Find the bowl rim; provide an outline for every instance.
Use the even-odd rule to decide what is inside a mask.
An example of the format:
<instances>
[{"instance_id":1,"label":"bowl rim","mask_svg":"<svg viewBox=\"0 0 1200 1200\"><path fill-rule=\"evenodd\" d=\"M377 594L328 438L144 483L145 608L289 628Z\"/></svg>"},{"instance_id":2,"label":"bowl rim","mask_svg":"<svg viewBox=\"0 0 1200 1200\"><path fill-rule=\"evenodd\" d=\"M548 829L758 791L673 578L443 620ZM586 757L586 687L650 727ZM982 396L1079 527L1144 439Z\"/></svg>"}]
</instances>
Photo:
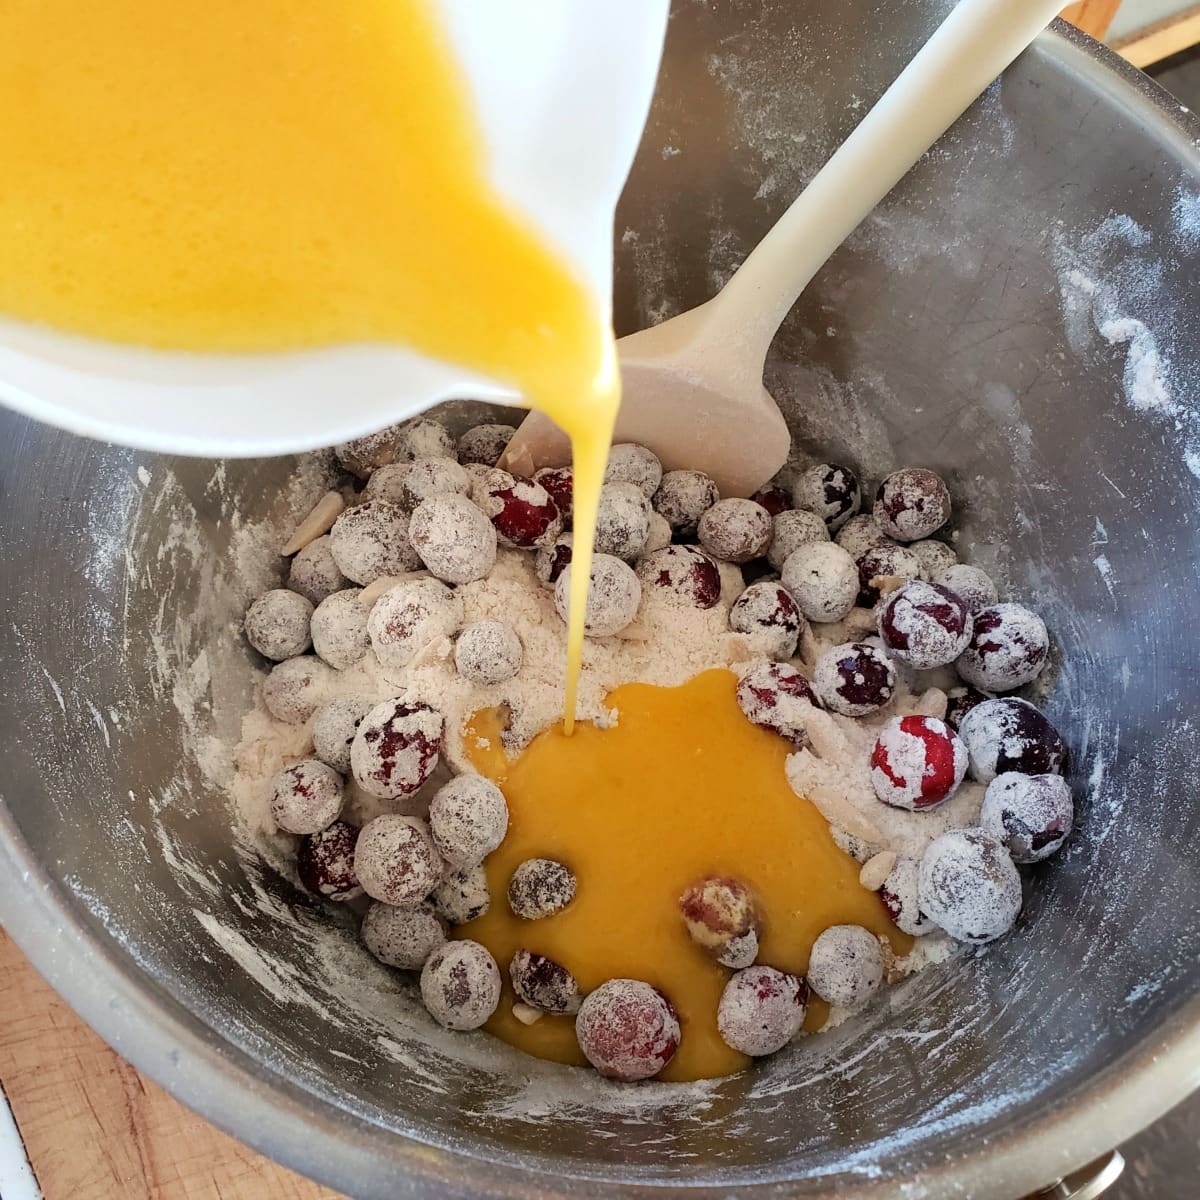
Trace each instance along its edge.
<instances>
[{"instance_id":1,"label":"bowl rim","mask_svg":"<svg viewBox=\"0 0 1200 1200\"><path fill-rule=\"evenodd\" d=\"M788 1196L795 1180L687 1185L619 1182L593 1176L555 1176L391 1133L385 1146L370 1133L378 1128L304 1089L231 1043L217 1041L215 1032L156 982L115 937L103 935L78 898L55 882L34 857L0 793L0 922L42 976L111 1047L171 1094L219 1128L279 1162L329 1186L364 1196L665 1197L727 1193L730 1186L757 1200ZM1031 1191L1089 1162L1150 1124L1200 1086L1200 995L1184 1003L1156 1030L1080 1085L1054 1110L1026 1120L1023 1125L980 1139L967 1155L928 1166L918 1176L836 1182L838 1200L885 1200L903 1183L918 1184L926 1200L944 1200L969 1195L985 1200ZM1058 20L1035 44L1066 68L1099 78L1113 88L1200 172L1200 121L1153 81L1110 50Z\"/></svg>"}]
</instances>

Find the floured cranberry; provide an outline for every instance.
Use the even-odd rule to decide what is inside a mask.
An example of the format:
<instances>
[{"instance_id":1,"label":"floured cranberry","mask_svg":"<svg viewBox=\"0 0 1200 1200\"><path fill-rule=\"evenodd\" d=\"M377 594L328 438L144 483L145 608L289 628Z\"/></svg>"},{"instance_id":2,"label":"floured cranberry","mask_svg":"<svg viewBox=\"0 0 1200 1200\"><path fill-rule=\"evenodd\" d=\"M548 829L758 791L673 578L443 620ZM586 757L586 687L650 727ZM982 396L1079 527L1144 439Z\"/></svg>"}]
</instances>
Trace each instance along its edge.
<instances>
[{"instance_id":1,"label":"floured cranberry","mask_svg":"<svg viewBox=\"0 0 1200 1200\"><path fill-rule=\"evenodd\" d=\"M442 943L428 958L421 972L420 989L423 1004L435 1020L446 1028L458 1031L474 1030L484 1024L498 1008L501 994L501 978L498 966L489 951L479 943L464 939Z\"/></svg>"},{"instance_id":2,"label":"floured cranberry","mask_svg":"<svg viewBox=\"0 0 1200 1200\"><path fill-rule=\"evenodd\" d=\"M749 967L736 973L726 985L719 1004L717 1019L718 1031L727 1045L740 1052L755 1057L771 1054L782 1048L798 1033L805 1018L810 989L799 976L761 965Z\"/></svg>"},{"instance_id":3,"label":"floured cranberry","mask_svg":"<svg viewBox=\"0 0 1200 1200\"><path fill-rule=\"evenodd\" d=\"M576 879L574 873L560 861L544 858L534 858L523 861L512 874L508 889L509 904L514 915L526 920L538 920L551 916L567 907L574 898L576 891Z\"/></svg>"},{"instance_id":4,"label":"floured cranberry","mask_svg":"<svg viewBox=\"0 0 1200 1200\"><path fill-rule=\"evenodd\" d=\"M263 656L274 661L280 661L300 655L311 645L310 624L314 609L313 603L294 590L273 589L258 597L251 605L246 614L243 628L248 642Z\"/></svg>"},{"instance_id":5,"label":"floured cranberry","mask_svg":"<svg viewBox=\"0 0 1200 1200\"><path fill-rule=\"evenodd\" d=\"M462 597L458 592L436 579L418 578L403 581L390 588L379 597L371 609L366 624L371 644L383 666L404 667L420 652L433 643L452 637L462 625L464 609Z\"/></svg>"},{"instance_id":6,"label":"floured cranberry","mask_svg":"<svg viewBox=\"0 0 1200 1200\"><path fill-rule=\"evenodd\" d=\"M437 850L426 824L416 818L395 814L382 814L364 825L359 834L354 856L354 869L362 887L371 898L387 904L400 906L413 905L425 900L437 885L445 870L445 864Z\"/></svg>"},{"instance_id":7,"label":"floured cranberry","mask_svg":"<svg viewBox=\"0 0 1200 1200\"><path fill-rule=\"evenodd\" d=\"M565 523L573 517L573 468L569 466L544 467L536 471L532 477L534 481L544 488L554 501Z\"/></svg>"},{"instance_id":8,"label":"floured cranberry","mask_svg":"<svg viewBox=\"0 0 1200 1200\"><path fill-rule=\"evenodd\" d=\"M410 462L420 458L439 457L455 458L456 448L454 440L445 426L439 422L431 419L420 418L411 421L401 426L398 454L398 460Z\"/></svg>"},{"instance_id":9,"label":"floured cranberry","mask_svg":"<svg viewBox=\"0 0 1200 1200\"><path fill-rule=\"evenodd\" d=\"M993 697L972 687L964 685L950 689L947 695L946 723L953 729L958 731L963 720L972 709Z\"/></svg>"},{"instance_id":10,"label":"floured cranberry","mask_svg":"<svg viewBox=\"0 0 1200 1200\"><path fill-rule=\"evenodd\" d=\"M605 483L624 482L635 484L649 500L654 497L663 480L663 470L659 458L646 447L631 442L611 446L605 474Z\"/></svg>"},{"instance_id":11,"label":"floured cranberry","mask_svg":"<svg viewBox=\"0 0 1200 1200\"><path fill-rule=\"evenodd\" d=\"M291 561L286 583L287 588L305 597L315 606L328 596L347 586L348 581L339 568L332 555L330 534L326 534L317 538L299 551Z\"/></svg>"},{"instance_id":12,"label":"floured cranberry","mask_svg":"<svg viewBox=\"0 0 1200 1200\"><path fill-rule=\"evenodd\" d=\"M994 582L984 571L968 564L956 563L938 572L929 576L934 582L956 594L962 599L971 613L976 614L983 610L996 604L998 599L998 591Z\"/></svg>"},{"instance_id":13,"label":"floured cranberry","mask_svg":"<svg viewBox=\"0 0 1200 1200\"><path fill-rule=\"evenodd\" d=\"M975 615L973 634L956 665L959 675L967 682L981 689L997 692L1009 691L1028 683L1040 674L1048 661L1049 639L1045 624L1034 612L1018 604L1004 603L982 609Z\"/></svg>"},{"instance_id":14,"label":"floured cranberry","mask_svg":"<svg viewBox=\"0 0 1200 1200\"><path fill-rule=\"evenodd\" d=\"M336 902L343 902L358 897L363 892L354 868L354 857L359 829L343 821L336 821L323 831L305 837L300 844L297 855L297 871L302 884L311 892Z\"/></svg>"},{"instance_id":15,"label":"floured cranberry","mask_svg":"<svg viewBox=\"0 0 1200 1200\"><path fill-rule=\"evenodd\" d=\"M893 807L919 811L935 807L953 795L963 780L968 765L966 747L943 721L928 716L910 715L891 719L884 725L875 744L871 759L871 779L876 794L881 801Z\"/></svg>"},{"instance_id":16,"label":"floured cranberry","mask_svg":"<svg viewBox=\"0 0 1200 1200\"><path fill-rule=\"evenodd\" d=\"M741 564L764 555L770 543L773 528L771 516L766 509L751 500L734 498L719 501L705 512L698 523L698 534L701 545L711 555L719 560Z\"/></svg>"},{"instance_id":17,"label":"floured cranberry","mask_svg":"<svg viewBox=\"0 0 1200 1200\"><path fill-rule=\"evenodd\" d=\"M768 563L777 571L781 571L788 557L803 545L814 542L830 540L828 531L823 521L815 514L802 510L790 509L773 517L773 535L767 554Z\"/></svg>"},{"instance_id":18,"label":"floured cranberry","mask_svg":"<svg viewBox=\"0 0 1200 1200\"><path fill-rule=\"evenodd\" d=\"M495 783L479 775L463 774L444 785L433 795L429 810L429 826L434 843L445 861L452 867L459 869L479 863L502 843L508 827L508 811L504 794Z\"/></svg>"},{"instance_id":19,"label":"floured cranberry","mask_svg":"<svg viewBox=\"0 0 1200 1200\"><path fill-rule=\"evenodd\" d=\"M399 452L399 445L405 426L397 424L339 445L335 449L335 456L342 466L360 478L366 479L379 467L394 462Z\"/></svg>"},{"instance_id":20,"label":"floured cranberry","mask_svg":"<svg viewBox=\"0 0 1200 1200\"><path fill-rule=\"evenodd\" d=\"M813 674L813 687L823 706L844 716L863 716L885 707L893 698L896 687L896 669L882 649L868 643L844 643L823 653L818 660Z\"/></svg>"},{"instance_id":21,"label":"floured cranberry","mask_svg":"<svg viewBox=\"0 0 1200 1200\"><path fill-rule=\"evenodd\" d=\"M535 557L535 572L543 586L553 587L562 573L572 560L573 552L573 533L564 531L551 544L539 548Z\"/></svg>"},{"instance_id":22,"label":"floured cranberry","mask_svg":"<svg viewBox=\"0 0 1200 1200\"><path fill-rule=\"evenodd\" d=\"M940 582L937 577L942 573L952 567L958 565L958 557L956 552L948 543L938 540L924 539L910 544L908 548L916 556L922 567L922 577L935 582Z\"/></svg>"},{"instance_id":23,"label":"floured cranberry","mask_svg":"<svg viewBox=\"0 0 1200 1200\"><path fill-rule=\"evenodd\" d=\"M665 473L652 501L655 509L666 518L676 536L682 538L694 537L703 514L719 500L719 492L713 480L703 472L691 470L678 470Z\"/></svg>"},{"instance_id":24,"label":"floured cranberry","mask_svg":"<svg viewBox=\"0 0 1200 1200\"><path fill-rule=\"evenodd\" d=\"M804 616L813 622L826 623L838 621L845 617L853 607L859 591L858 572L854 562L846 551L832 542L820 541L803 544L788 557L782 568L782 582L793 597Z\"/></svg>"},{"instance_id":25,"label":"floured cranberry","mask_svg":"<svg viewBox=\"0 0 1200 1200\"><path fill-rule=\"evenodd\" d=\"M424 783L438 763L444 728L443 715L425 705L399 698L378 704L362 719L351 746L351 769L356 782L368 793L383 800L412 794Z\"/></svg>"},{"instance_id":26,"label":"floured cranberry","mask_svg":"<svg viewBox=\"0 0 1200 1200\"><path fill-rule=\"evenodd\" d=\"M835 533L857 513L861 504L861 491L857 476L849 468L832 464L817 464L807 469L795 479L792 499L796 508L812 512L822 518L830 533Z\"/></svg>"},{"instance_id":27,"label":"floured cranberry","mask_svg":"<svg viewBox=\"0 0 1200 1200\"><path fill-rule=\"evenodd\" d=\"M805 723L811 708L822 707L809 681L794 668L784 663L763 663L751 667L742 676L737 688L737 699L742 711L751 722L801 745L807 744L808 738Z\"/></svg>"},{"instance_id":28,"label":"floured cranberry","mask_svg":"<svg viewBox=\"0 0 1200 1200\"><path fill-rule=\"evenodd\" d=\"M745 635L754 651L776 661L788 660L795 654L804 619L791 595L780 583L760 582L751 585L738 598L731 607L729 619L731 630Z\"/></svg>"},{"instance_id":29,"label":"floured cranberry","mask_svg":"<svg viewBox=\"0 0 1200 1200\"><path fill-rule=\"evenodd\" d=\"M941 834L927 849L921 861L919 877L919 902L921 910L955 940L975 944L987 943L1003 935L1013 926L1022 906L1021 877L1003 844L980 829L962 829Z\"/></svg>"},{"instance_id":30,"label":"floured cranberry","mask_svg":"<svg viewBox=\"0 0 1200 1200\"><path fill-rule=\"evenodd\" d=\"M825 929L814 942L806 975L810 988L830 1004L853 1009L871 998L878 990L883 981L885 966L879 939L864 927L856 925L837 925Z\"/></svg>"},{"instance_id":31,"label":"floured cranberry","mask_svg":"<svg viewBox=\"0 0 1200 1200\"><path fill-rule=\"evenodd\" d=\"M764 508L773 517L792 508L792 500L790 492L782 486L772 484L768 484L754 493L750 499Z\"/></svg>"},{"instance_id":32,"label":"floured cranberry","mask_svg":"<svg viewBox=\"0 0 1200 1200\"><path fill-rule=\"evenodd\" d=\"M350 753L353 738L362 720L374 705L364 697L342 697L323 705L315 714L312 729L312 734L315 756L342 775L351 774Z\"/></svg>"},{"instance_id":33,"label":"floured cranberry","mask_svg":"<svg viewBox=\"0 0 1200 1200\"><path fill-rule=\"evenodd\" d=\"M615 481L602 486L597 513L595 531L595 552L601 554L608 554L628 561L638 557L647 540L652 509L646 496L633 482Z\"/></svg>"},{"instance_id":34,"label":"floured cranberry","mask_svg":"<svg viewBox=\"0 0 1200 1200\"><path fill-rule=\"evenodd\" d=\"M1016 863L1033 863L1047 858L1061 847L1073 828L1074 812L1071 791L1065 779L1056 774L1030 775L1007 773L998 776L988 785L980 815L980 823L983 829L1004 844Z\"/></svg>"},{"instance_id":35,"label":"floured cranberry","mask_svg":"<svg viewBox=\"0 0 1200 1200\"><path fill-rule=\"evenodd\" d=\"M631 567L621 559L605 554L596 554L592 559L585 615L585 630L589 637L610 637L619 633L635 619L640 604L642 591L639 579ZM574 564L565 567L555 585L555 607L564 622L569 624L571 581Z\"/></svg>"},{"instance_id":36,"label":"floured cranberry","mask_svg":"<svg viewBox=\"0 0 1200 1200\"><path fill-rule=\"evenodd\" d=\"M501 621L481 621L465 629L458 639L455 649L455 664L462 677L487 686L502 683L515 676L521 668L524 654L522 642L512 625Z\"/></svg>"},{"instance_id":37,"label":"floured cranberry","mask_svg":"<svg viewBox=\"0 0 1200 1200\"><path fill-rule=\"evenodd\" d=\"M433 952L446 941L446 926L428 903L405 908L373 902L364 916L360 930L361 939L370 953L382 963L404 970L420 970Z\"/></svg>"},{"instance_id":38,"label":"floured cranberry","mask_svg":"<svg viewBox=\"0 0 1200 1200\"><path fill-rule=\"evenodd\" d=\"M412 515L410 526L410 538L414 548L429 571L440 580L453 584L463 584L484 578L495 564L498 535L494 527L474 503L466 496L454 494L434 496L418 505Z\"/></svg>"},{"instance_id":39,"label":"floured cranberry","mask_svg":"<svg viewBox=\"0 0 1200 1200\"><path fill-rule=\"evenodd\" d=\"M455 459L446 457L419 458L405 466L400 486L401 506L410 512L430 497L451 494L467 496L471 488L471 478L468 473Z\"/></svg>"},{"instance_id":40,"label":"floured cranberry","mask_svg":"<svg viewBox=\"0 0 1200 1200\"><path fill-rule=\"evenodd\" d=\"M873 512L886 534L899 541L910 542L928 538L949 520L952 506L949 492L943 480L932 470L913 467L894 472L881 483L877 492Z\"/></svg>"},{"instance_id":41,"label":"floured cranberry","mask_svg":"<svg viewBox=\"0 0 1200 1200\"><path fill-rule=\"evenodd\" d=\"M937 585L915 580L890 593L882 602L876 614L877 627L885 646L895 657L919 670L925 670L949 664L959 657L971 637L972 619L963 602L957 595Z\"/></svg>"},{"instance_id":42,"label":"floured cranberry","mask_svg":"<svg viewBox=\"0 0 1200 1200\"><path fill-rule=\"evenodd\" d=\"M874 515L867 513L851 517L836 535L835 542L844 549L856 561L867 550L876 545L891 541Z\"/></svg>"},{"instance_id":43,"label":"floured cranberry","mask_svg":"<svg viewBox=\"0 0 1200 1200\"><path fill-rule=\"evenodd\" d=\"M679 898L679 907L690 939L725 967L740 969L751 965L757 957L762 926L762 918L757 900L751 888L742 880L729 877L709 876L688 887Z\"/></svg>"},{"instance_id":44,"label":"floured cranberry","mask_svg":"<svg viewBox=\"0 0 1200 1200\"><path fill-rule=\"evenodd\" d=\"M493 468L474 482L471 498L492 522L500 539L505 545L516 548L529 549L552 542L562 530L562 517L556 504L542 485L531 480L519 479L498 468Z\"/></svg>"},{"instance_id":45,"label":"floured cranberry","mask_svg":"<svg viewBox=\"0 0 1200 1200\"><path fill-rule=\"evenodd\" d=\"M889 584L889 590L894 590L897 581L908 582L922 577L923 569L919 560L908 547L890 541L868 548L856 561L860 588L857 602L860 607L872 608L880 598L882 585Z\"/></svg>"},{"instance_id":46,"label":"floured cranberry","mask_svg":"<svg viewBox=\"0 0 1200 1200\"><path fill-rule=\"evenodd\" d=\"M382 500L371 500L346 509L336 520L330 532L330 550L335 563L346 578L360 585L366 585L383 576L401 574L419 569L421 561L409 538L410 515L399 506Z\"/></svg>"},{"instance_id":47,"label":"floured cranberry","mask_svg":"<svg viewBox=\"0 0 1200 1200\"><path fill-rule=\"evenodd\" d=\"M464 925L484 915L490 909L491 895L485 868L482 864L476 864L447 874L430 895L430 901L436 913L449 924L455 926Z\"/></svg>"},{"instance_id":48,"label":"floured cranberry","mask_svg":"<svg viewBox=\"0 0 1200 1200\"><path fill-rule=\"evenodd\" d=\"M314 655L301 655L276 664L262 683L262 697L264 705L273 717L287 724L301 725L309 719L324 700L335 678L334 671Z\"/></svg>"},{"instance_id":49,"label":"floured cranberry","mask_svg":"<svg viewBox=\"0 0 1200 1200\"><path fill-rule=\"evenodd\" d=\"M341 812L344 797L343 780L337 772L317 759L307 759L295 763L277 773L272 779L270 809L276 825L283 831L298 835L315 834L325 829L337 819Z\"/></svg>"},{"instance_id":50,"label":"floured cranberry","mask_svg":"<svg viewBox=\"0 0 1200 1200\"><path fill-rule=\"evenodd\" d=\"M560 1015L573 1015L579 1011L583 999L582 990L571 972L552 959L525 949L518 949L510 961L509 973L514 992L522 1002L540 1011Z\"/></svg>"},{"instance_id":51,"label":"floured cranberry","mask_svg":"<svg viewBox=\"0 0 1200 1200\"><path fill-rule=\"evenodd\" d=\"M879 895L892 920L901 931L912 936L922 936L932 931L936 925L920 910L919 897L919 860L903 856L898 858L879 891Z\"/></svg>"},{"instance_id":52,"label":"floured cranberry","mask_svg":"<svg viewBox=\"0 0 1200 1200\"><path fill-rule=\"evenodd\" d=\"M629 979L612 979L603 984L584 999L575 1023L576 1035L580 1048L590 1063L601 1075L625 1082L631 1082L652 1077L665 1068L678 1049L681 1033L675 1010L666 996L647 983Z\"/></svg>"},{"instance_id":53,"label":"floured cranberry","mask_svg":"<svg viewBox=\"0 0 1200 1200\"><path fill-rule=\"evenodd\" d=\"M474 463L490 467L495 466L516 431L512 425L496 423L485 423L467 430L458 440L457 449L458 461L463 464Z\"/></svg>"},{"instance_id":54,"label":"floured cranberry","mask_svg":"<svg viewBox=\"0 0 1200 1200\"><path fill-rule=\"evenodd\" d=\"M719 602L721 593L721 576L716 562L702 551L692 546L672 545L645 556L638 564L637 574L644 587L664 590L673 598L701 609L710 609Z\"/></svg>"},{"instance_id":55,"label":"floured cranberry","mask_svg":"<svg viewBox=\"0 0 1200 1200\"><path fill-rule=\"evenodd\" d=\"M960 723L959 734L968 751L970 775L978 782L988 784L998 775L1011 772L1033 775L1060 773L1065 756L1065 746L1059 733L1040 711L1027 701L1011 697L1003 697L984 702L971 709Z\"/></svg>"}]
</instances>

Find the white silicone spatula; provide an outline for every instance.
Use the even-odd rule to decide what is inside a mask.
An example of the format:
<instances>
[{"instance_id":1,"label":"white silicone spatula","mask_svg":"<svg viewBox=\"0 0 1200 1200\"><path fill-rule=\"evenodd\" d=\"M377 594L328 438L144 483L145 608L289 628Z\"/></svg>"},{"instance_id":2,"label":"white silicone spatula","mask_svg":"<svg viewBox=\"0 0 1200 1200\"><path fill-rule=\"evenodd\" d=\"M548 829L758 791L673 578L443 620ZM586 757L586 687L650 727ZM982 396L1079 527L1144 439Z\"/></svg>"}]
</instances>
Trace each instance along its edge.
<instances>
[{"instance_id":1,"label":"white silicone spatula","mask_svg":"<svg viewBox=\"0 0 1200 1200\"><path fill-rule=\"evenodd\" d=\"M697 308L618 341L625 394L614 440L638 442L656 451L667 469L687 466L709 472L725 496L747 495L767 480L788 458L789 434L780 411L762 383L767 350L786 314L830 255L962 113L1038 35L1062 7L1061 0L961 0L942 25L715 298ZM569 443L549 419L534 413L523 422L503 461L523 470L570 461Z\"/></svg>"}]
</instances>

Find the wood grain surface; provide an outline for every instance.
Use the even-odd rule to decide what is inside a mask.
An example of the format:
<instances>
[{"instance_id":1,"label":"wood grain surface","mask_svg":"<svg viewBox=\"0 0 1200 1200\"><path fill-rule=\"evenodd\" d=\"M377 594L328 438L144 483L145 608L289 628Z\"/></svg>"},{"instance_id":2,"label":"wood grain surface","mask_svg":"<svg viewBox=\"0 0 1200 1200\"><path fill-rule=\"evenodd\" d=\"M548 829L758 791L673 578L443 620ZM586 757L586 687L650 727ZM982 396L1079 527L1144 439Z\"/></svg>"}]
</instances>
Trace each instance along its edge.
<instances>
[{"instance_id":1,"label":"wood grain surface","mask_svg":"<svg viewBox=\"0 0 1200 1200\"><path fill-rule=\"evenodd\" d=\"M1064 18L1097 39L1103 40L1123 0L1080 0L1066 7L1062 14Z\"/></svg>"},{"instance_id":2,"label":"wood grain surface","mask_svg":"<svg viewBox=\"0 0 1200 1200\"><path fill-rule=\"evenodd\" d=\"M45 1200L338 1200L338 1194L283 1169L208 1124L140 1074L93 1033L45 983L6 935L0 930L0 1077Z\"/></svg>"}]
</instances>

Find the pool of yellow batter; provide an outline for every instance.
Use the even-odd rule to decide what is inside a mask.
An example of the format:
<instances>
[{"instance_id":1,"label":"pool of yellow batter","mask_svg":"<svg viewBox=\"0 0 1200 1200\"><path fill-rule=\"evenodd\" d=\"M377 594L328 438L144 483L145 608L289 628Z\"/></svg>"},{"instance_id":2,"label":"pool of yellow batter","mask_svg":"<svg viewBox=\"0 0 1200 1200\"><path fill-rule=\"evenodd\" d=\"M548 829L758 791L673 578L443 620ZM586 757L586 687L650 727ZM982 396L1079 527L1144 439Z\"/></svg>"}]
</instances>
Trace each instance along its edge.
<instances>
[{"instance_id":1,"label":"pool of yellow batter","mask_svg":"<svg viewBox=\"0 0 1200 1200\"><path fill-rule=\"evenodd\" d=\"M676 900L687 885L707 874L735 875L753 885L767 922L758 961L803 974L813 940L829 925L854 922L888 937L897 954L907 954L912 940L894 928L878 896L859 885L859 865L836 846L819 811L792 791L784 774L790 743L746 721L736 702L734 675L716 669L676 689L637 684L619 687L608 700L620 715L613 729L581 724L570 738L558 726L540 735L516 760L509 762L500 744L501 716L493 710L477 714L468 730L467 749L477 769L500 784L508 801L511 822L505 842L486 861L493 901L489 913L456 931L489 947L505 974L505 995L487 1030L539 1058L582 1064L571 1017L544 1016L530 1027L514 1018L506 965L519 947L550 956L572 971L586 992L613 976L647 980L669 995L681 1018L682 1046L660 1078L681 1082L733 1073L751 1061L722 1042L715 1025L718 1002L730 972L710 959L685 935ZM577 897L564 912L532 923L512 916L506 897L508 881L517 864L530 857L551 857L566 863L577 875ZM827 1006L814 999L805 1027L818 1029L827 1017Z\"/></svg>"}]
</instances>

